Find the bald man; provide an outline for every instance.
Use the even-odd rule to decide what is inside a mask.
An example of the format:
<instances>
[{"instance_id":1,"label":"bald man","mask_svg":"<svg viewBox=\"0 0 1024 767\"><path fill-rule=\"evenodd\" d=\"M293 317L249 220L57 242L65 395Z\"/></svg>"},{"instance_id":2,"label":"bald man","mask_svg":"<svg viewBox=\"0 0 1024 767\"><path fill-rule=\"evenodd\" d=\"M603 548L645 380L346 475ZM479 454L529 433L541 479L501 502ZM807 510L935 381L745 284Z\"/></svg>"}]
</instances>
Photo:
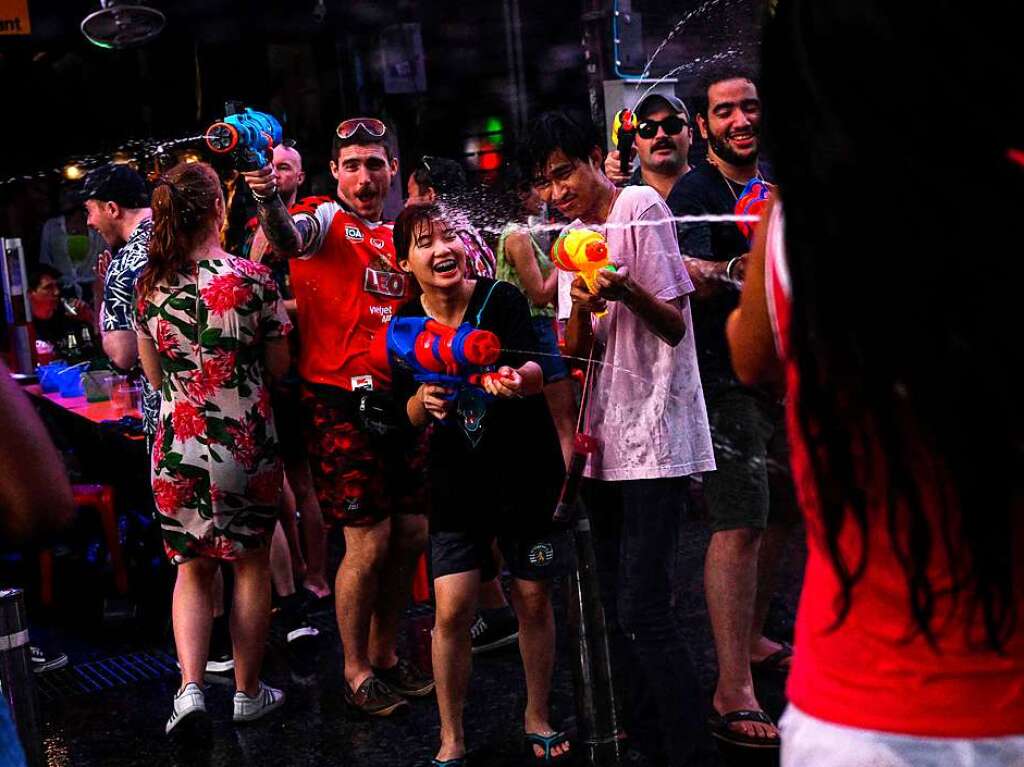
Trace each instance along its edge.
<instances>
[{"instance_id":1,"label":"bald man","mask_svg":"<svg viewBox=\"0 0 1024 767\"><path fill-rule=\"evenodd\" d=\"M302 158L299 152L293 147L280 144L273 151L273 165L277 174L278 192L282 200L288 208L294 205L297 199L298 190L305 180L305 174L302 167ZM260 262L264 259L268 247L268 243L261 228L257 226L248 255L251 260Z\"/></svg>"}]
</instances>

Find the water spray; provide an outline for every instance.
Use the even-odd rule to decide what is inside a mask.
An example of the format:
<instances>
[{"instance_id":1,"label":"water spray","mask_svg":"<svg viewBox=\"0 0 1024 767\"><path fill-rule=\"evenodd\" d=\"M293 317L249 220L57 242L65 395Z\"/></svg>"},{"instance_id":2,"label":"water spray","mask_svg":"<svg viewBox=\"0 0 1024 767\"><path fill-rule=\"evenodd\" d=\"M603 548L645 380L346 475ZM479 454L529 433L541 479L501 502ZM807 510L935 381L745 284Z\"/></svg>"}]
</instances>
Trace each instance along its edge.
<instances>
[{"instance_id":1,"label":"water spray","mask_svg":"<svg viewBox=\"0 0 1024 767\"><path fill-rule=\"evenodd\" d=\"M724 0L708 0L701 5L684 15L674 26L652 54L640 76L636 80L636 86L635 93L639 93L640 86L649 75L653 65L658 56L667 45L673 39L680 33L690 20L706 12ZM634 106L640 103L642 97L634 100ZM659 79L659 83L671 75L667 75Z\"/></svg>"}]
</instances>

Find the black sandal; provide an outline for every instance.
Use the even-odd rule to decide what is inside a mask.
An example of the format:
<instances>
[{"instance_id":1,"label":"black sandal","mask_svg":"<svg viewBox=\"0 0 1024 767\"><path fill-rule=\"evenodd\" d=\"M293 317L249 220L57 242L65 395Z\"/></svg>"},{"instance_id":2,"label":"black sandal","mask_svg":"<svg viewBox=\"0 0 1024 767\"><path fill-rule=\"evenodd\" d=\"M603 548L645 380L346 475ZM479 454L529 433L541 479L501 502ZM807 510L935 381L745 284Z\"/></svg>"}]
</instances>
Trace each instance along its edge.
<instances>
[{"instance_id":1,"label":"black sandal","mask_svg":"<svg viewBox=\"0 0 1024 767\"><path fill-rule=\"evenodd\" d=\"M546 764L557 764L570 758L573 752L571 748L556 756L551 753L557 747L570 744L570 739L564 731L558 731L548 735L542 735L538 733L526 733L524 737L526 748L529 754L536 762ZM542 748L544 752L543 756L538 756L534 750L534 745Z\"/></svg>"},{"instance_id":2,"label":"black sandal","mask_svg":"<svg viewBox=\"0 0 1024 767\"><path fill-rule=\"evenodd\" d=\"M793 657L793 649L791 645L786 642L780 641L780 649L760 660L751 662L751 669L756 672L778 672L784 674L789 672L789 667L783 664Z\"/></svg>"},{"instance_id":3,"label":"black sandal","mask_svg":"<svg viewBox=\"0 0 1024 767\"><path fill-rule=\"evenodd\" d=\"M736 710L721 714L714 712L708 717L708 724L712 735L717 738L734 746L756 749L778 749L780 745L780 738L778 734L773 737L747 735L730 727L730 725L739 722L757 722L775 727L776 725L765 712L753 710Z\"/></svg>"}]
</instances>

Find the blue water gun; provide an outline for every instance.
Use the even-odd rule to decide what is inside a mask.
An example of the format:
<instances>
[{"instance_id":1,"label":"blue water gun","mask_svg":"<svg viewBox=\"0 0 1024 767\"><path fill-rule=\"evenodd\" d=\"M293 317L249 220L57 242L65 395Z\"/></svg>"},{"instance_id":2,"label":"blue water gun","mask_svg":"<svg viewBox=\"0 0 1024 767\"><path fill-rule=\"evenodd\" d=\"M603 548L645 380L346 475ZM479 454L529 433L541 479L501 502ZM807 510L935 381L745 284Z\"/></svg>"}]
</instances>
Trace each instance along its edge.
<instances>
[{"instance_id":1,"label":"blue water gun","mask_svg":"<svg viewBox=\"0 0 1024 767\"><path fill-rule=\"evenodd\" d=\"M386 337L387 354L391 362L411 370L417 382L437 384L453 390L448 398L454 398L460 388L468 385L480 387L488 377L501 378L498 373L490 369L497 361L500 354L500 341L494 333L474 328L470 323L464 323L456 329L426 317L395 317L389 322Z\"/></svg>"},{"instance_id":2,"label":"blue water gun","mask_svg":"<svg viewBox=\"0 0 1024 767\"><path fill-rule=\"evenodd\" d=\"M257 170L271 163L273 147L281 142L283 133L281 125L274 116L242 106L236 102L228 102L226 106L226 115L223 120L215 123L206 131L204 138L209 149L216 154L232 154L236 170L247 171Z\"/></svg>"}]
</instances>

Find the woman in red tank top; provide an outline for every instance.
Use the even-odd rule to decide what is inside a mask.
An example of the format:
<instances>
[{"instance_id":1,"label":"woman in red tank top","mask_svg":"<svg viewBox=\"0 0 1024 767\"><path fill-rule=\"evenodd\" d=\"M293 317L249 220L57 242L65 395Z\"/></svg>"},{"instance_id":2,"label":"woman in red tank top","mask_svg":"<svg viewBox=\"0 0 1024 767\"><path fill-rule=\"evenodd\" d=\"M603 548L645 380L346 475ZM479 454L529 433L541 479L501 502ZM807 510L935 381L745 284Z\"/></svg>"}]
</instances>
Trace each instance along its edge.
<instances>
[{"instance_id":1,"label":"woman in red tank top","mask_svg":"<svg viewBox=\"0 0 1024 767\"><path fill-rule=\"evenodd\" d=\"M1000 257L998 273L982 276L969 267L969 258L1020 251L1019 236L1010 226L1024 173L1009 151L1020 145L1021 106L997 73L1012 71L1006 30L1021 29L1021 8L1006 8L998 18L957 12L950 3L933 3L925 25L912 4L836 0L828 3L781 0L766 33L763 81L767 146L774 160L786 219L777 200L757 236L740 307L728 324L734 364L744 383L776 379L786 391L793 469L808 527L808 561L796 628L796 648L788 690L791 705L782 721L783 765L902 767L906 765L1023 765L1024 759L1024 416L1015 381L1023 356L1017 333L1021 259ZM999 115L973 127L970 158L948 162L952 92L977 105L1001 105ZM962 45L975 34L989 39L984 56Z\"/></svg>"}]
</instances>

